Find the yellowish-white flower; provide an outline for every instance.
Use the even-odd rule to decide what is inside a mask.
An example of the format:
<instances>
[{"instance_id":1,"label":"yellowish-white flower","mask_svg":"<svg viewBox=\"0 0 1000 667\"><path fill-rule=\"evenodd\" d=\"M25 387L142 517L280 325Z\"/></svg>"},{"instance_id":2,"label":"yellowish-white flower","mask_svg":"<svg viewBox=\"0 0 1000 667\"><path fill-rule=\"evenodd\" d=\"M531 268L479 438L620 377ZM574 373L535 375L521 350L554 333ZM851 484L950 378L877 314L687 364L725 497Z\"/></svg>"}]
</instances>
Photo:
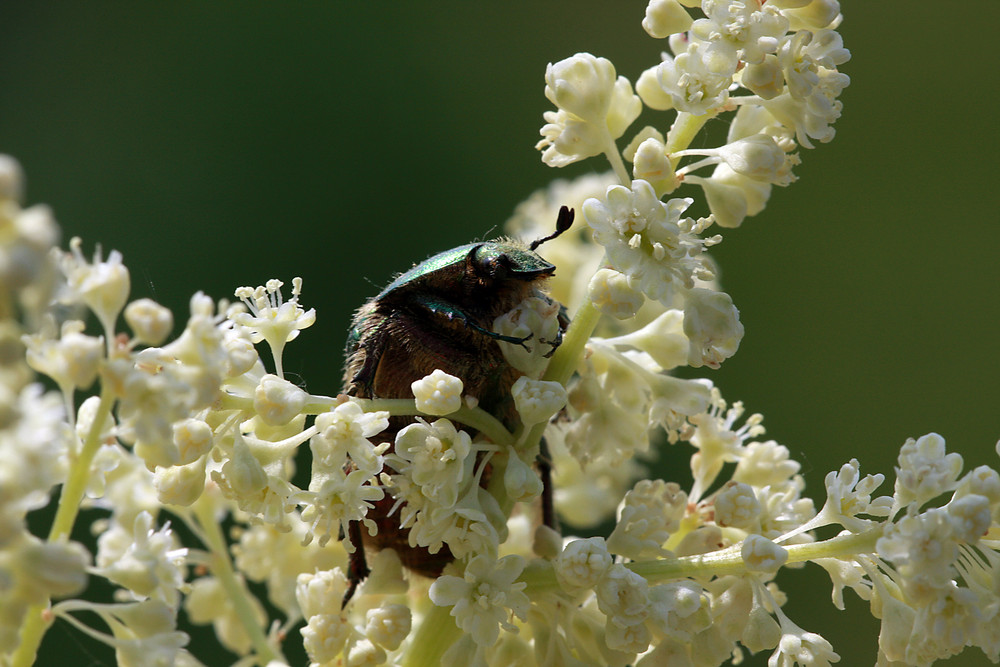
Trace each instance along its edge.
<instances>
[{"instance_id":1,"label":"yellowish-white flower","mask_svg":"<svg viewBox=\"0 0 1000 667\"><path fill-rule=\"evenodd\" d=\"M439 369L435 369L432 373L419 380L412 382L411 387L416 403L417 409L429 415L442 416L450 414L460 409L462 405L462 393L464 385L461 379L450 375Z\"/></svg>"},{"instance_id":2,"label":"yellowish-white flower","mask_svg":"<svg viewBox=\"0 0 1000 667\"><path fill-rule=\"evenodd\" d=\"M622 320L634 317L639 308L643 305L645 298L641 292L633 288L625 275L612 269L604 268L595 273L589 285L588 297L601 313Z\"/></svg>"},{"instance_id":3,"label":"yellowish-white flower","mask_svg":"<svg viewBox=\"0 0 1000 667\"><path fill-rule=\"evenodd\" d=\"M516 581L525 565L524 559L516 555L508 555L498 560L486 555L480 555L471 559L467 565L463 577L447 575L438 578L431 586L429 594L435 605L452 607L451 614L460 628L470 636L477 645L485 647L493 646L497 641L501 627L509 631L517 630L508 620L511 613L524 621L530 601L523 591L527 584Z\"/></svg>"},{"instance_id":4,"label":"yellowish-white flower","mask_svg":"<svg viewBox=\"0 0 1000 667\"><path fill-rule=\"evenodd\" d=\"M691 26L693 20L690 15L677 0L650 0L645 11L645 17L642 22L643 27L649 35L655 38L665 38L673 34L687 31Z\"/></svg>"},{"instance_id":5,"label":"yellowish-white flower","mask_svg":"<svg viewBox=\"0 0 1000 667\"><path fill-rule=\"evenodd\" d=\"M703 366L718 368L724 360L734 355L744 334L744 328L739 319L739 312L733 304L730 296L724 292L696 288L687 292L684 310L684 333L689 342L688 365L695 368Z\"/></svg>"},{"instance_id":6,"label":"yellowish-white flower","mask_svg":"<svg viewBox=\"0 0 1000 667\"><path fill-rule=\"evenodd\" d=\"M113 338L115 329L115 321L125 304L130 290L130 278L128 269L122 264L122 254L115 249L110 253L107 260L103 259L100 247L96 247L93 262L87 262L82 253L82 240L75 236L70 242L71 253L63 255L61 264L73 299L79 300L93 311L104 328L105 336L109 339Z\"/></svg>"},{"instance_id":7,"label":"yellowish-white flower","mask_svg":"<svg viewBox=\"0 0 1000 667\"><path fill-rule=\"evenodd\" d=\"M136 339L141 343L152 346L158 346L165 341L173 326L173 314L169 309L148 298L143 298L130 303L125 307L124 316Z\"/></svg>"},{"instance_id":8,"label":"yellowish-white flower","mask_svg":"<svg viewBox=\"0 0 1000 667\"><path fill-rule=\"evenodd\" d=\"M265 286L259 286L255 288L239 287L234 294L246 305L250 312L234 312L229 316L232 321L249 329L254 343L266 341L271 349L275 359L277 375L281 375L281 357L284 345L297 337L302 329L310 327L315 321L315 309L303 310L299 303L302 287L302 279L297 277L293 279L292 298L284 302L281 290L283 283L276 279L269 280Z\"/></svg>"},{"instance_id":9,"label":"yellowish-white flower","mask_svg":"<svg viewBox=\"0 0 1000 667\"><path fill-rule=\"evenodd\" d=\"M534 380L526 376L522 376L514 384L511 389L511 393L521 420L525 426L546 422L566 405L567 395L565 388L557 382Z\"/></svg>"},{"instance_id":10,"label":"yellowish-white flower","mask_svg":"<svg viewBox=\"0 0 1000 667\"><path fill-rule=\"evenodd\" d=\"M277 426L286 424L299 414L309 398L308 394L293 384L275 375L268 374L262 377L254 393L254 410L266 424Z\"/></svg>"},{"instance_id":11,"label":"yellowish-white flower","mask_svg":"<svg viewBox=\"0 0 1000 667\"><path fill-rule=\"evenodd\" d=\"M641 180L635 180L630 189L622 186L610 186L604 200L591 199L584 203L583 211L586 222L593 229L595 241L605 247L611 266L629 277L630 281L647 296L670 306L678 292L693 287L694 279L711 276L707 266L698 256L706 242L696 236L705 226L689 219L681 220L681 215L694 200L688 199L672 199L665 204L660 202L650 184Z\"/></svg>"}]
</instances>

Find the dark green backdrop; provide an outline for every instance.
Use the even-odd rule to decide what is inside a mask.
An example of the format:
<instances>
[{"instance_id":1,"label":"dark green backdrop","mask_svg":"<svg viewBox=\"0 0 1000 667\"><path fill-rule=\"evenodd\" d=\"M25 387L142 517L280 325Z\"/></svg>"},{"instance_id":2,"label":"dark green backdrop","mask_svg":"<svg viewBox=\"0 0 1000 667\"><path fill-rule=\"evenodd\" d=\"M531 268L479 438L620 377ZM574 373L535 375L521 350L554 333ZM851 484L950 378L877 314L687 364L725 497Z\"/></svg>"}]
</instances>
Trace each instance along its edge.
<instances>
[{"instance_id":1,"label":"dark green backdrop","mask_svg":"<svg viewBox=\"0 0 1000 667\"><path fill-rule=\"evenodd\" d=\"M428 254L490 233L525 195L554 178L606 167L595 159L559 172L543 166L533 146L547 102L542 95L545 64L583 50L610 58L631 79L657 59L661 45L641 32L644 1L508 2L4 2L0 6L0 150L20 158L28 176L28 201L49 203L68 236L120 250L132 272L135 296L150 296L181 310L196 289L220 297L273 277L304 276L304 303L318 310L318 322L287 350L286 367L320 394L337 391L342 340L352 310L393 274ZM843 34L854 59L842 67L852 78L835 142L804 153L797 184L775 192L769 207L713 250L748 331L738 355L712 376L727 397L764 414L769 436L787 445L800 460L813 495L819 495L824 474L854 455L865 472L891 471L895 452L905 439L936 429L973 465L998 462L993 448L1000 434L997 278L1000 237L996 201L996 35L1000 2L974 0L966 3L845 2ZM799 572L785 578L793 619L831 639L846 665L873 663L876 629L861 605L851 605L847 614L822 611L830 597L825 577ZM981 664L980 654L953 664Z\"/></svg>"}]
</instances>

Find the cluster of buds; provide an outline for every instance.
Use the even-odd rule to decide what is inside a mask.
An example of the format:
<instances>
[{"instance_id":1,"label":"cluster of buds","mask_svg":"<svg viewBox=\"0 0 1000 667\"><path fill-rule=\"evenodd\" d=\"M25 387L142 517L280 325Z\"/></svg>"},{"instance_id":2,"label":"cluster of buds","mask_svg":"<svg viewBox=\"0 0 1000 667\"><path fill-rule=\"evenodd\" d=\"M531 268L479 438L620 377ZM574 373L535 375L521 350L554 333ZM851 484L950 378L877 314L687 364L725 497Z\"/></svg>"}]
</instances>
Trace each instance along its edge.
<instances>
[{"instance_id":1,"label":"cluster of buds","mask_svg":"<svg viewBox=\"0 0 1000 667\"><path fill-rule=\"evenodd\" d=\"M289 642L300 642L313 665L719 665L749 653L770 652L770 665L827 665L839 659L829 641L789 619L775 574L783 567L815 562L830 576L838 608L848 587L882 620L878 664L925 665L973 646L1000 662L1000 474L986 465L963 473L963 461L934 433L902 445L892 495L874 496L885 476L862 476L856 459L826 477L826 502L817 510L787 448L763 436L762 417L728 401L711 381L671 376L678 367L717 368L737 351L744 330L732 299L718 287L708 249L722 240L715 228L732 228L763 210L773 187L793 183L798 147L831 140L847 77L836 69L850 58L836 30L841 18L837 0L651 0L642 26L670 49L632 83L604 59L583 52L547 67L545 95L557 108L544 114L542 161L556 167L604 154L612 172L554 184L519 206L508 230L523 237L542 237L562 204L580 211L586 223L546 244L545 256L560 268L547 295L535 293L491 324L510 367L520 374L508 396L518 423L513 430L479 406L461 378L437 370L412 384L412 400L313 396L284 377L284 346L316 321L315 310L303 308L300 278L286 300L278 280L236 290L234 303L195 294L184 329L172 339L173 313L147 298L129 302L130 275L119 252L85 258L79 238L58 251L58 227L46 207L21 208L21 173L13 159L0 160L0 509L0 664L31 665L50 622L61 620L111 647L122 665L200 665L177 618L212 626L219 644L242 658L239 664L284 665ZM414 549L450 556L442 575L433 579L408 572L393 548L368 555L366 581L350 565L359 532L377 533L376 508L388 509ZM643 477L643 463L664 444L691 447L691 486ZM534 468L544 436L553 473L551 492L567 536L534 520L545 486ZM729 119L727 143L715 148L689 148L706 121ZM29 532L27 514L48 504L61 484L54 521L46 539ZM92 548L69 539L82 507L101 511ZM643 109L672 114L669 126L640 128L618 147ZM115 587L113 603L79 597L92 576ZM572 537L605 521L615 525L606 537ZM814 531L831 525L840 533L820 541ZM33 374L49 376L57 390L45 391ZM86 312L93 313L100 330L88 335ZM294 472L308 455L308 483ZM684 217L697 200L707 215Z\"/></svg>"}]
</instances>

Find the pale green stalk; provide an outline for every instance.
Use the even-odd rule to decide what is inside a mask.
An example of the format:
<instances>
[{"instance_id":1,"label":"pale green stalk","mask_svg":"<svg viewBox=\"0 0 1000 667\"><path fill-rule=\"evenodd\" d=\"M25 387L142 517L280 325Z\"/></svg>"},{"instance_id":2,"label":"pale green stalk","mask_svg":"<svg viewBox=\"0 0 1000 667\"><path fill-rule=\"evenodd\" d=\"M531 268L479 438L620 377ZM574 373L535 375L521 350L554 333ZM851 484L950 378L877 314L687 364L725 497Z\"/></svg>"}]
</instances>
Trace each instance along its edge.
<instances>
[{"instance_id":1,"label":"pale green stalk","mask_svg":"<svg viewBox=\"0 0 1000 667\"><path fill-rule=\"evenodd\" d=\"M101 445L100 432L110 413L114 400L106 388L102 388L100 402L85 441L77 456L71 460L68 478L61 491L57 510L48 537L49 542L68 539L78 514L90 475L92 462ZM30 606L27 612L20 633L21 641L12 658L11 667L28 667L34 663L42 638L53 620L46 617L47 603Z\"/></svg>"},{"instance_id":2,"label":"pale green stalk","mask_svg":"<svg viewBox=\"0 0 1000 667\"><path fill-rule=\"evenodd\" d=\"M281 658L274 650L257 620L250 599L251 595L244 584L236 575L229 553L228 545L220 525L215 516L213 505L203 497L194 505L193 509L210 554L211 571L218 580L233 606L239 620L250 640L260 664L266 664L273 660Z\"/></svg>"}]
</instances>

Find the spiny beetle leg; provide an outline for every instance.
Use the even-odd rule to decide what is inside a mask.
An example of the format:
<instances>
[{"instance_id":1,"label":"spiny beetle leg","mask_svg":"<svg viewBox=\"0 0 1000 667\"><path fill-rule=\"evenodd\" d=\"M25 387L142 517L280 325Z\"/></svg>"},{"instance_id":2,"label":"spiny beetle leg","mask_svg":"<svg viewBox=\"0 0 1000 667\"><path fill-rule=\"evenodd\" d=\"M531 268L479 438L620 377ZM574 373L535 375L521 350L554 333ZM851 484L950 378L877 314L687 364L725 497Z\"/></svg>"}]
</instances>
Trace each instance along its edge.
<instances>
[{"instance_id":1,"label":"spiny beetle leg","mask_svg":"<svg viewBox=\"0 0 1000 667\"><path fill-rule=\"evenodd\" d=\"M538 465L539 475L543 485L541 494L542 520L544 525L559 532L559 523L554 507L554 494L552 480L552 463L544 437L540 442L540 450L536 460Z\"/></svg>"},{"instance_id":2,"label":"spiny beetle leg","mask_svg":"<svg viewBox=\"0 0 1000 667\"><path fill-rule=\"evenodd\" d=\"M365 550L362 540L360 521L350 521L348 529L348 536L351 543L354 547L354 551L349 554L348 575L349 586L342 601L342 610L350 601L359 585L370 573L365 554Z\"/></svg>"}]
</instances>

